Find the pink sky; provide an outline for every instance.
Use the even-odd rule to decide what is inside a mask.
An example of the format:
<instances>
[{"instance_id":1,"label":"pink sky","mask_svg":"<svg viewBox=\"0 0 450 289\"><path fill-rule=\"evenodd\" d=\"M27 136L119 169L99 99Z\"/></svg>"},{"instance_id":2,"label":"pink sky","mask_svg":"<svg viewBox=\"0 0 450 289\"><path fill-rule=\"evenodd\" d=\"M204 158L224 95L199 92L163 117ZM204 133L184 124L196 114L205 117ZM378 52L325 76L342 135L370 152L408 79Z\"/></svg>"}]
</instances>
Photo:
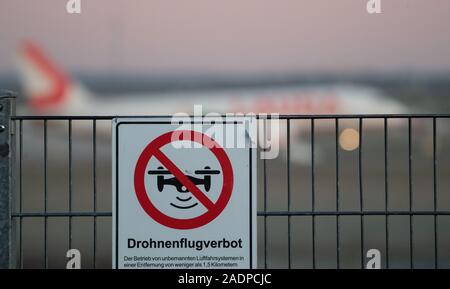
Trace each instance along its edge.
<instances>
[{"instance_id":1,"label":"pink sky","mask_svg":"<svg viewBox=\"0 0 450 289\"><path fill-rule=\"evenodd\" d=\"M82 0L82 15L70 15L65 12L66 0L2 0L0 6L0 74L14 71L13 57L22 39L32 39L48 51L62 66L71 71L151 73L286 73L329 73L388 72L403 71L424 73L433 72L450 72L450 1L434 0L382 0L383 14L370 15L365 11L366 0L181 0Z\"/></svg>"}]
</instances>

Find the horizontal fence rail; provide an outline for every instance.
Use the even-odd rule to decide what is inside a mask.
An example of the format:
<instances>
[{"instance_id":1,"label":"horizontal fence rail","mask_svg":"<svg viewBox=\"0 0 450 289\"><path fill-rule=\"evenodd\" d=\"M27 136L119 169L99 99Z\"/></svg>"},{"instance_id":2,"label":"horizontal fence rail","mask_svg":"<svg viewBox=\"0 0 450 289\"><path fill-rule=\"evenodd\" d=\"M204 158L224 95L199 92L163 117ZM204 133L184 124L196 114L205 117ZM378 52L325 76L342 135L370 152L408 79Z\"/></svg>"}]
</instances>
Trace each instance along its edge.
<instances>
[{"instance_id":1,"label":"horizontal fence rail","mask_svg":"<svg viewBox=\"0 0 450 289\"><path fill-rule=\"evenodd\" d=\"M365 268L368 260L367 251L374 248L381 252L381 264L383 268L450 268L450 191L448 159L450 155L449 128L450 114L399 114L395 115L279 115L281 146L280 155L275 159L258 159L258 265L262 268ZM111 267L111 177L110 173L111 121L115 116L11 116L16 132L16 199L11 216L17 236L17 268L53 268L65 266L67 249L81 247L83 268ZM267 125L274 117L259 115L260 129L267 130Z\"/></svg>"}]
</instances>

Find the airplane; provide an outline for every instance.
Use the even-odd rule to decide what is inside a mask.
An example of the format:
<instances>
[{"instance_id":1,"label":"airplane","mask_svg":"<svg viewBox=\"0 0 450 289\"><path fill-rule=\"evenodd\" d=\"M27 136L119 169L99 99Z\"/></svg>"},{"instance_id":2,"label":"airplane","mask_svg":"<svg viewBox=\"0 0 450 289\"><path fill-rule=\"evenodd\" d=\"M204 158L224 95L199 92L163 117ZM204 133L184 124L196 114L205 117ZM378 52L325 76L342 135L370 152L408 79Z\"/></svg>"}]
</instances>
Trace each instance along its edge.
<instances>
[{"instance_id":1,"label":"airplane","mask_svg":"<svg viewBox=\"0 0 450 289\"><path fill-rule=\"evenodd\" d=\"M317 85L289 85L265 87L226 89L196 90L165 92L153 92L146 95L140 94L126 94L121 96L107 97L98 97L92 92L56 66L54 62L35 44L31 42L26 42L20 51L18 59L19 74L21 83L26 100L23 105L18 105L17 114L28 115L65 115L69 116L82 115L119 115L123 116L144 115L172 115L180 112L193 115L195 105L202 105L203 113L213 112L223 114L232 112L239 113L249 113L308 114L397 114L406 113L408 109L405 105L385 95L380 91L372 87L349 84ZM305 131L305 123L294 123L291 127L291 140L298 145L297 154L291 154L291 161L310 162L309 151L302 137ZM286 147L287 134L285 129L274 130L281 147ZM98 125L97 131L105 131L109 134L111 130L111 125ZM92 130L92 124L76 126L80 130ZM329 134L330 126L326 128L318 125L315 131L326 130ZM353 134L348 134L353 138L358 137ZM316 152L320 154L319 147Z\"/></svg>"},{"instance_id":2,"label":"airplane","mask_svg":"<svg viewBox=\"0 0 450 289\"><path fill-rule=\"evenodd\" d=\"M97 97L80 83L72 79L51 61L35 43L26 42L19 56L19 68L20 78L27 101L26 110L27 114L89 115L171 115L178 112L184 112L191 113L195 104L202 104L204 112L216 112L220 113L235 112L241 112L293 114L349 114L402 113L406 111L405 105L385 96L379 91L371 87L351 85L296 85L268 88L251 88L204 91L192 91L168 93L153 93L146 97L142 94L136 95L128 94L111 98Z\"/></svg>"}]
</instances>

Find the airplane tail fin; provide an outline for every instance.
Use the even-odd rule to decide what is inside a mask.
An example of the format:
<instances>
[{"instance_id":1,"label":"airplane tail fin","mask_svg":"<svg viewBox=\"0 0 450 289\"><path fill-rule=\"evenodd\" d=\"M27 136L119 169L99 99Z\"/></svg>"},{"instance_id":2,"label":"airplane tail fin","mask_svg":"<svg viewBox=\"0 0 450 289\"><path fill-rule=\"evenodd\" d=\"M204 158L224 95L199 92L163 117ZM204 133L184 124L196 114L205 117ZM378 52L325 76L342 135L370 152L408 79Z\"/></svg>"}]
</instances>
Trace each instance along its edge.
<instances>
[{"instance_id":1,"label":"airplane tail fin","mask_svg":"<svg viewBox=\"0 0 450 289\"><path fill-rule=\"evenodd\" d=\"M19 69L20 79L24 94L26 98L26 104L33 112L40 113L63 113L68 111L70 107L78 106L85 101L91 95L88 91L78 83L73 82L65 73L58 69L46 55L40 50L38 46L30 42L25 42L20 52L19 57Z\"/></svg>"}]
</instances>

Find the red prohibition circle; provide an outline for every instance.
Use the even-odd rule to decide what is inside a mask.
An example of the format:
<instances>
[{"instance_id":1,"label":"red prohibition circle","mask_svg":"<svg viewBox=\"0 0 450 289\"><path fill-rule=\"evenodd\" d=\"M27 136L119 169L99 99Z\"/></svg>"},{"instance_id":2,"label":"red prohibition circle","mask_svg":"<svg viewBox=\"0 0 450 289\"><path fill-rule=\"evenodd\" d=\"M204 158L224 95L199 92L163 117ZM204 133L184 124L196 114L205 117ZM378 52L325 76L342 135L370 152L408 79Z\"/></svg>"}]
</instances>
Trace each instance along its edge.
<instances>
[{"instance_id":1,"label":"red prohibition circle","mask_svg":"<svg viewBox=\"0 0 450 289\"><path fill-rule=\"evenodd\" d=\"M216 218L225 208L231 196L234 179L231 163L225 151L215 140L204 134L196 131L185 130L183 131L174 131L168 132L156 138L145 147L136 164L134 176L134 185L137 198L141 206L150 217L162 225L175 229L192 229L200 227L207 224ZM151 158L158 154L163 146L172 142L172 134L177 133L176 141L180 141L185 140L199 143L203 145L205 141L210 145L209 149L215 156L219 162L222 170L223 182L222 189L218 199L212 208L208 209L205 213L196 217L188 219L182 219L174 218L163 213L153 204L148 195L145 186L146 167Z\"/></svg>"}]
</instances>

